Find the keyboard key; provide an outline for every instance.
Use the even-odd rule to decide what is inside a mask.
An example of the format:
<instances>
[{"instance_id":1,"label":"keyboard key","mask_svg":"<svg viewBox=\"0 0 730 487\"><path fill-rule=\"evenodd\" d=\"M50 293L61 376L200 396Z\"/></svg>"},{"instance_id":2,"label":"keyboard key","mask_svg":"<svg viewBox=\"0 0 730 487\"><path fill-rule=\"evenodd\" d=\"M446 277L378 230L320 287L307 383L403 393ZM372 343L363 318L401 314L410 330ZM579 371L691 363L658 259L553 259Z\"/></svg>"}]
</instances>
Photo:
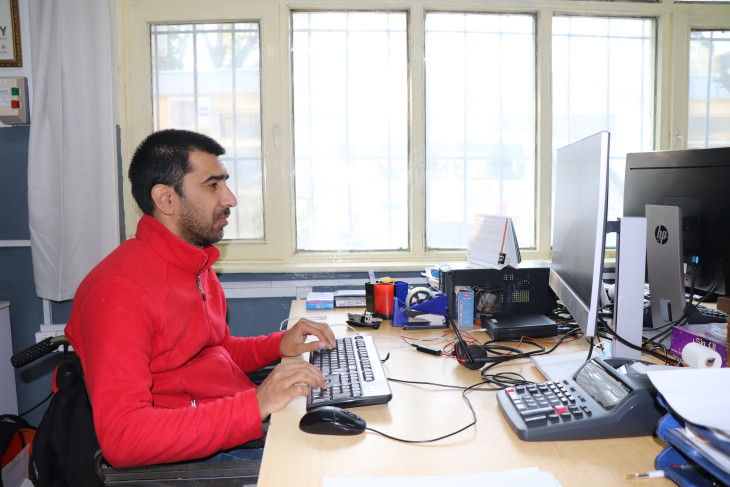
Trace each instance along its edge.
<instances>
[{"instance_id":1,"label":"keyboard key","mask_svg":"<svg viewBox=\"0 0 730 487\"><path fill-rule=\"evenodd\" d=\"M531 417L523 418L527 427L533 427L546 425L548 420L546 415L535 416Z\"/></svg>"}]
</instances>

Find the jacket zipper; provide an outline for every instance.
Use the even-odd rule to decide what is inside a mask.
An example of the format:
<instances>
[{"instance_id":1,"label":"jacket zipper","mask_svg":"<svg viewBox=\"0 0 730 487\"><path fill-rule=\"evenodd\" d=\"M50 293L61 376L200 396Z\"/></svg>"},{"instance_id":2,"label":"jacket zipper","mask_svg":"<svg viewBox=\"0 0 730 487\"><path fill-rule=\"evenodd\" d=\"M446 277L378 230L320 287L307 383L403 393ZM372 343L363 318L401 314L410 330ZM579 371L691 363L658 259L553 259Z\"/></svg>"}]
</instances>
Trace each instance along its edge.
<instances>
[{"instance_id":1,"label":"jacket zipper","mask_svg":"<svg viewBox=\"0 0 730 487\"><path fill-rule=\"evenodd\" d=\"M209 332L209 337L212 336L212 332L210 320L208 313L207 304L207 297L202 287L201 278L200 272L196 276L196 280L199 291L201 295L204 315Z\"/></svg>"},{"instance_id":2,"label":"jacket zipper","mask_svg":"<svg viewBox=\"0 0 730 487\"><path fill-rule=\"evenodd\" d=\"M202 299L203 301L207 301L207 297L202 287L201 278L200 274L198 274L196 278L198 288L200 293L201 293Z\"/></svg>"},{"instance_id":3,"label":"jacket zipper","mask_svg":"<svg viewBox=\"0 0 730 487\"><path fill-rule=\"evenodd\" d=\"M209 333L211 333L206 300L207 302L207 297L202 287L201 278L200 274L196 274L196 280L197 286L201 295L204 315L209 329ZM196 401L193 397L191 400L191 407L197 407Z\"/></svg>"}]
</instances>

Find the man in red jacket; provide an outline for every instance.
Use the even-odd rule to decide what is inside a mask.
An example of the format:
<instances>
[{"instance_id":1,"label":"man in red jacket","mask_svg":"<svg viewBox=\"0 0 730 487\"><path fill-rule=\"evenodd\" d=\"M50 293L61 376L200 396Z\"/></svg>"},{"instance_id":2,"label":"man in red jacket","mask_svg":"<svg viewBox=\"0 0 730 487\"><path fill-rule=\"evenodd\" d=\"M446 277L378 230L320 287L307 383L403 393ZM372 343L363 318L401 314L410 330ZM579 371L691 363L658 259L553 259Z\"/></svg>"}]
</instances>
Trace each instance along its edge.
<instances>
[{"instance_id":1,"label":"man in red jacket","mask_svg":"<svg viewBox=\"0 0 730 487\"><path fill-rule=\"evenodd\" d=\"M246 375L286 356L296 356L311 350L335 347L334 335L327 325L302 319L287 331L265 336L240 338L231 336L227 325L225 296L212 266L220 254L216 247L236 199L226 184L228 173L218 158L225 150L212 139L201 134L179 130L164 130L152 134L139 145L128 168L133 194L143 213L135 237L124 242L89 273L77 290L70 319L65 332L81 360L92 405L96 432L105 459L115 467L137 466L202 458L264 436L261 421L287 405L293 397L308 395L311 388L327 387L320 371L304 361L277 365L260 386L254 386ZM311 334L319 340L306 342Z\"/></svg>"}]
</instances>

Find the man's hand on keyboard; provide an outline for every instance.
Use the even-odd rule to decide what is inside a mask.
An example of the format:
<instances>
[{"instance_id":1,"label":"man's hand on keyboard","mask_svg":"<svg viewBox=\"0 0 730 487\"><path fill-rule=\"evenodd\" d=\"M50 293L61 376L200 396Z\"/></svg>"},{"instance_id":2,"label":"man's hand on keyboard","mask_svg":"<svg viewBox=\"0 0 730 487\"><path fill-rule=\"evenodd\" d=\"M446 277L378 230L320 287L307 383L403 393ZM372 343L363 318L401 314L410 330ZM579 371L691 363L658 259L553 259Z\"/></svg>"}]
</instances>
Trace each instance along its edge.
<instances>
[{"instance_id":1,"label":"man's hand on keyboard","mask_svg":"<svg viewBox=\"0 0 730 487\"><path fill-rule=\"evenodd\" d=\"M307 362L292 362L277 365L269 375L256 390L256 394L262 419L284 408L295 396L309 396L311 389L326 388L325 378L321 371Z\"/></svg>"},{"instance_id":2,"label":"man's hand on keyboard","mask_svg":"<svg viewBox=\"0 0 730 487\"><path fill-rule=\"evenodd\" d=\"M332 349L336 347L335 337L329 326L325 323L317 322L302 318L284 334L280 344L280 353L285 356L295 356L300 355L306 352L313 351L325 348ZM308 336L315 336L320 340L307 342Z\"/></svg>"}]
</instances>

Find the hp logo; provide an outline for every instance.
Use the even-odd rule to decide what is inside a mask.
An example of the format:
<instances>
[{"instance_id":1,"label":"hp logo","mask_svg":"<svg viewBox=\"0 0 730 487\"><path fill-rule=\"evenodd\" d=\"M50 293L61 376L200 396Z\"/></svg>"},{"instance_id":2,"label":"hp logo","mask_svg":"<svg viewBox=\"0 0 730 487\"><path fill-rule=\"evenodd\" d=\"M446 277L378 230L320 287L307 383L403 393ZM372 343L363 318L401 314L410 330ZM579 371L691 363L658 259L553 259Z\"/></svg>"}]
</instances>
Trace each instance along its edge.
<instances>
[{"instance_id":1,"label":"hp logo","mask_svg":"<svg viewBox=\"0 0 730 487\"><path fill-rule=\"evenodd\" d=\"M668 240L668 232L666 228L662 225L660 225L656 227L655 232L655 238L657 242L661 245L665 245Z\"/></svg>"}]
</instances>

